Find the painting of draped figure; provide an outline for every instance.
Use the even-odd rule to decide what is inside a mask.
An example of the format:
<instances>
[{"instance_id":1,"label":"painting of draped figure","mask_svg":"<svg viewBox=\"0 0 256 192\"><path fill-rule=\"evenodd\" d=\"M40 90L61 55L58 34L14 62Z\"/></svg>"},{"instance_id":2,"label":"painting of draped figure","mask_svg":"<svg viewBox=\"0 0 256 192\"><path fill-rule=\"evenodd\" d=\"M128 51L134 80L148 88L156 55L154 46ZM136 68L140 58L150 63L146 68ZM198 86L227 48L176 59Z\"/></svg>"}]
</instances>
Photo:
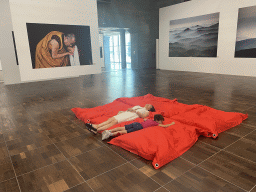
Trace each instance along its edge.
<instances>
[{"instance_id":1,"label":"painting of draped figure","mask_svg":"<svg viewBox=\"0 0 256 192\"><path fill-rule=\"evenodd\" d=\"M194 17L176 20L171 20L169 23L169 57L217 57L217 45L218 41L219 21L219 13L210 14Z\"/></svg>"},{"instance_id":2,"label":"painting of draped figure","mask_svg":"<svg viewBox=\"0 0 256 192\"><path fill-rule=\"evenodd\" d=\"M32 65L32 69L47 68L62 67L75 66L88 65L92 65L91 37L90 34L90 26L67 25L45 24L31 23L27 23L27 29L31 55Z\"/></svg>"}]
</instances>

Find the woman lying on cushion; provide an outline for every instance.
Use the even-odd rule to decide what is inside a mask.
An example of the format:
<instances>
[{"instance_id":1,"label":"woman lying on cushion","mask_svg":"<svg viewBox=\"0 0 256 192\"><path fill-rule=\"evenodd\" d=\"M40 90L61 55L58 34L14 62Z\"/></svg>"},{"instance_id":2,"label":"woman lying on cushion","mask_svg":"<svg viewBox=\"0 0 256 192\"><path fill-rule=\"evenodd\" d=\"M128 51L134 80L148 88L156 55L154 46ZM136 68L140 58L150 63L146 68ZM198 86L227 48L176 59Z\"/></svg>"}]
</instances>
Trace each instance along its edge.
<instances>
[{"instance_id":1,"label":"woman lying on cushion","mask_svg":"<svg viewBox=\"0 0 256 192\"><path fill-rule=\"evenodd\" d=\"M102 140L108 139L110 136L114 136L118 134L124 134L140 130L141 129L154 126L167 127L172 125L176 123L173 122L170 124L163 125L164 118L162 115L158 114L157 114L155 115L154 116L154 120L152 120L148 119L141 123L135 122L131 124L126 125L123 127L118 127L111 130L105 130L102 134Z\"/></svg>"},{"instance_id":2,"label":"woman lying on cushion","mask_svg":"<svg viewBox=\"0 0 256 192\"><path fill-rule=\"evenodd\" d=\"M100 131L104 130L112 126L126 121L130 121L135 119L139 117L142 118L149 116L149 111L155 112L155 108L151 104L147 104L143 107L139 106L135 106L132 108L130 108L126 111L122 111L117 114L117 115L110 118L106 121L100 124L96 125L97 124L92 124L86 123L86 125L87 129L95 134L99 131Z\"/></svg>"}]
</instances>

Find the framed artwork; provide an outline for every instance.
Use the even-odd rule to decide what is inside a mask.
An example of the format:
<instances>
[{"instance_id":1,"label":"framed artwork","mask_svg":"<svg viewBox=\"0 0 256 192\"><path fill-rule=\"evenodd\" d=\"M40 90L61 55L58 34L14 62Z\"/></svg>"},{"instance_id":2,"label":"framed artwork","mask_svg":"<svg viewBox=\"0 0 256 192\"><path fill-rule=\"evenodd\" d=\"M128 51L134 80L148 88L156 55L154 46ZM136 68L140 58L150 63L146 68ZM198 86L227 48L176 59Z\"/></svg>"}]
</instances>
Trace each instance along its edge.
<instances>
[{"instance_id":1,"label":"framed artwork","mask_svg":"<svg viewBox=\"0 0 256 192\"><path fill-rule=\"evenodd\" d=\"M256 10L256 6L251 6L253 7L240 8L239 11L238 15L237 34L236 38L235 57L238 58L256 58Z\"/></svg>"},{"instance_id":2,"label":"framed artwork","mask_svg":"<svg viewBox=\"0 0 256 192\"><path fill-rule=\"evenodd\" d=\"M92 58L91 41L90 30L90 26L66 25L46 24L30 23L26 23L30 49L32 64L33 69L45 68L62 67L72 66L91 65L93 64Z\"/></svg>"},{"instance_id":3,"label":"framed artwork","mask_svg":"<svg viewBox=\"0 0 256 192\"><path fill-rule=\"evenodd\" d=\"M169 23L169 57L217 57L217 44L218 40L219 18L219 13L211 14L200 16L188 18L176 20L171 20Z\"/></svg>"}]
</instances>

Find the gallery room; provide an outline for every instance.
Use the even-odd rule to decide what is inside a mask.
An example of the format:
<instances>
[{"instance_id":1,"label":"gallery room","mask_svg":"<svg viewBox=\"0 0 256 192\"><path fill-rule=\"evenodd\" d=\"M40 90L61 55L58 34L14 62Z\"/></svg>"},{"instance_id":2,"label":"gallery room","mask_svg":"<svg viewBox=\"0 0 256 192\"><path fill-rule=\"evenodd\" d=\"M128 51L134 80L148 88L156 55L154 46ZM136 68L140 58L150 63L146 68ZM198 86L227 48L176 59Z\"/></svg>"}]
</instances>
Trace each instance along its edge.
<instances>
[{"instance_id":1,"label":"gallery room","mask_svg":"<svg viewBox=\"0 0 256 192\"><path fill-rule=\"evenodd\" d=\"M123 192L228 192L256 192L256 0L0 0L0 163L0 192Z\"/></svg>"}]
</instances>

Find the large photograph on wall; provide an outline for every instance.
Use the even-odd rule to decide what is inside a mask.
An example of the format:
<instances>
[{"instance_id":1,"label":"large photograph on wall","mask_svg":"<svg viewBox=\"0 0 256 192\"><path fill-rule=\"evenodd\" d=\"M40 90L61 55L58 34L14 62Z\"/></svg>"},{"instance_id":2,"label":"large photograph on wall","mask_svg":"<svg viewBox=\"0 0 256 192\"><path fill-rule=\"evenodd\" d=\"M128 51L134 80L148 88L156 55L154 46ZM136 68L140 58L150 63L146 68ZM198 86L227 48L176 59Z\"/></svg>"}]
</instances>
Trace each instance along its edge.
<instances>
[{"instance_id":1,"label":"large photograph on wall","mask_svg":"<svg viewBox=\"0 0 256 192\"><path fill-rule=\"evenodd\" d=\"M93 64L92 57L91 44L90 27L88 26L67 25L45 24L31 23L27 23L27 30L30 48L32 64L33 69L45 68L62 67L70 66L91 65Z\"/></svg>"},{"instance_id":2,"label":"large photograph on wall","mask_svg":"<svg viewBox=\"0 0 256 192\"><path fill-rule=\"evenodd\" d=\"M235 53L235 57L240 58L256 58L256 10L256 6L252 6L252 7L241 8L239 9L238 18L237 31L236 44Z\"/></svg>"},{"instance_id":3,"label":"large photograph on wall","mask_svg":"<svg viewBox=\"0 0 256 192\"><path fill-rule=\"evenodd\" d=\"M218 40L219 18L219 13L210 14L206 15L189 18L176 20L171 20L169 24L169 57L217 57L217 44Z\"/></svg>"}]
</instances>

